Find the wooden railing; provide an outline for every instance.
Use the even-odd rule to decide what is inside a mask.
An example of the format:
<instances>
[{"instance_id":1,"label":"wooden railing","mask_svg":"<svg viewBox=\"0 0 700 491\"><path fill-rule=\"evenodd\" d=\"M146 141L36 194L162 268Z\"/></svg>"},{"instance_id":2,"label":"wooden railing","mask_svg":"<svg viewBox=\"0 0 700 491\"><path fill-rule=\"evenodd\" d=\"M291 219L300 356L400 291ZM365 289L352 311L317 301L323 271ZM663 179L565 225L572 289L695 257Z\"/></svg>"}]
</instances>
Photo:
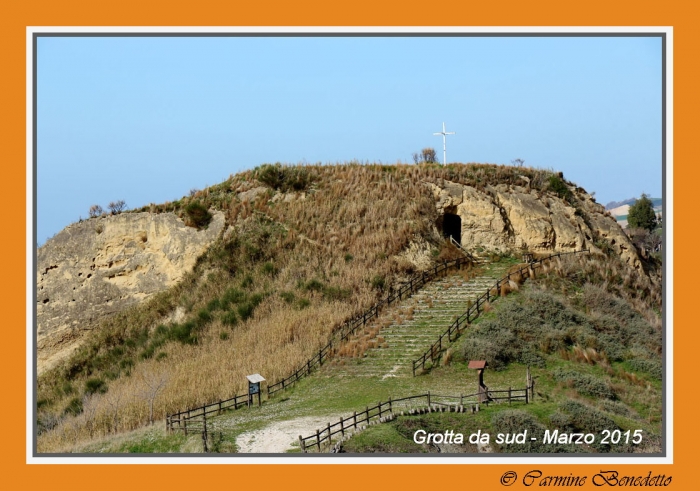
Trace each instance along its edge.
<instances>
[{"instance_id":1,"label":"wooden railing","mask_svg":"<svg viewBox=\"0 0 700 491\"><path fill-rule=\"evenodd\" d=\"M377 318L382 309L386 306L409 297L415 292L447 270L453 268L460 268L466 264L472 264L472 259L465 257L436 264L428 270L413 276L407 281L395 287L390 288L387 296L365 311L346 322L334 331L329 342L290 375L278 381L267 386L268 397L295 384L299 380L313 372L316 368L320 368L332 353L333 349L343 343L359 329L365 326L371 320ZM215 413L219 414L222 410L235 409L248 405L249 398L248 394L240 394L227 399L209 403L172 414L166 415L166 429L170 431L179 430L188 431L186 421Z\"/></svg>"},{"instance_id":2,"label":"wooden railing","mask_svg":"<svg viewBox=\"0 0 700 491\"><path fill-rule=\"evenodd\" d=\"M306 437L299 435L299 444L302 452L306 453L314 449L320 453L323 445L330 446L334 436L340 435L344 437L347 432L354 432L373 421L381 421L384 416L395 416L397 410L413 406L423 407L443 411L465 412L465 404L471 405L483 403L505 401L509 403L517 401L523 401L527 404L531 401L534 391L534 385L530 384L526 388L489 391L485 393L478 393L455 396L433 394L429 392L397 399L390 398L385 402L379 402L373 406L366 406L364 410L359 412L355 411L352 415L345 418L340 417L337 423L328 423L325 428L317 429L315 433ZM471 406L473 412L475 406Z\"/></svg>"},{"instance_id":3,"label":"wooden railing","mask_svg":"<svg viewBox=\"0 0 700 491\"><path fill-rule=\"evenodd\" d=\"M540 259L532 260L517 270L509 273L500 279L484 293L477 298L475 303L472 305L449 326L446 331L439 336L438 340L434 343L417 359L412 361L412 372L415 377L416 371L419 367L424 371L426 362L430 359L431 367L435 365L436 360L438 360L444 348L443 343L445 339L450 343L458 338L461 334L474 320L480 316L484 305L498 298L501 292L502 287L510 282L512 277L517 276L532 276L535 268L541 266L543 262L565 255L590 252L586 249L578 251L564 252L556 253Z\"/></svg>"}]
</instances>

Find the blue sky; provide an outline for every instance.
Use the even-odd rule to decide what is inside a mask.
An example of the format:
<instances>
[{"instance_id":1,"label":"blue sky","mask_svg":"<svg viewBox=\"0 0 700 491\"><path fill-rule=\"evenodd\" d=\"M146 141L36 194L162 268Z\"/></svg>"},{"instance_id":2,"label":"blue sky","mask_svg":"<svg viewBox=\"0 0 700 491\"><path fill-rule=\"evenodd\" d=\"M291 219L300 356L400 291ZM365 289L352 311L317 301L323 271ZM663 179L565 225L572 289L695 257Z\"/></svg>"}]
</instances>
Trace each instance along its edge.
<instances>
[{"instance_id":1,"label":"blue sky","mask_svg":"<svg viewBox=\"0 0 700 491\"><path fill-rule=\"evenodd\" d=\"M80 217L86 218L90 205L124 199L130 208L177 199L194 189L221 182L231 174L269 162L333 163L355 159L387 163L412 162L411 153L432 145L442 157L442 138L434 135L444 123L457 135L447 137L447 157L450 162L508 163L522 157L527 165L564 171L565 177L594 192L601 203L647 194L661 197L661 38L644 37L39 37L37 68L37 243L41 243Z\"/></svg>"}]
</instances>

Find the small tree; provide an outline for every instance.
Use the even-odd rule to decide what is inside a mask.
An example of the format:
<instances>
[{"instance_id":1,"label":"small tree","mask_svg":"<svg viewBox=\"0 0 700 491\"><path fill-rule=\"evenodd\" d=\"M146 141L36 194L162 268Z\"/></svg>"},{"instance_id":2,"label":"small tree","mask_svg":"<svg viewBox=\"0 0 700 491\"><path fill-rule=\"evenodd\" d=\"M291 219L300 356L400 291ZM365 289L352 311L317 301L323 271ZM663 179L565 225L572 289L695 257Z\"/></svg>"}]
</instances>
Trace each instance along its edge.
<instances>
[{"instance_id":1,"label":"small tree","mask_svg":"<svg viewBox=\"0 0 700 491\"><path fill-rule=\"evenodd\" d=\"M422 149L421 153L423 161L427 163L436 163L437 161L437 157L435 149L430 147L427 147Z\"/></svg>"},{"instance_id":2,"label":"small tree","mask_svg":"<svg viewBox=\"0 0 700 491\"><path fill-rule=\"evenodd\" d=\"M427 147L422 149L420 153L415 152L411 155L415 164L424 163L437 163L437 155L435 149Z\"/></svg>"},{"instance_id":3,"label":"small tree","mask_svg":"<svg viewBox=\"0 0 700 491\"><path fill-rule=\"evenodd\" d=\"M629 209L627 220L629 228L642 228L651 231L655 229L657 225L657 218L651 201L646 194L642 194L639 200L638 200Z\"/></svg>"},{"instance_id":4,"label":"small tree","mask_svg":"<svg viewBox=\"0 0 700 491\"><path fill-rule=\"evenodd\" d=\"M100 205L96 204L90 207L89 212L89 217L92 218L102 215L103 211L102 207Z\"/></svg>"},{"instance_id":5,"label":"small tree","mask_svg":"<svg viewBox=\"0 0 700 491\"><path fill-rule=\"evenodd\" d=\"M126 204L124 200L117 200L119 201L114 201L109 203L108 208L112 214L113 215L119 214L120 213L126 208Z\"/></svg>"},{"instance_id":6,"label":"small tree","mask_svg":"<svg viewBox=\"0 0 700 491\"><path fill-rule=\"evenodd\" d=\"M514 166L519 167L523 167L525 161L524 160L520 158L517 158L511 161L511 162Z\"/></svg>"}]
</instances>

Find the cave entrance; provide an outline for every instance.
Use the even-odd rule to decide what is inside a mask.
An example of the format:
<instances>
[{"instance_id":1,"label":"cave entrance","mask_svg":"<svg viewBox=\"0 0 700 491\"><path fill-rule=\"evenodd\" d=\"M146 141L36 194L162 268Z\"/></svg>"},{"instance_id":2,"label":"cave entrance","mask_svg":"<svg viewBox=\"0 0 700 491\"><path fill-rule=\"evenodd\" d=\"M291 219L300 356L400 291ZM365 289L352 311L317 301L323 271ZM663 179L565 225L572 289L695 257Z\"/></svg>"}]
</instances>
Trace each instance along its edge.
<instances>
[{"instance_id":1,"label":"cave entrance","mask_svg":"<svg viewBox=\"0 0 700 491\"><path fill-rule=\"evenodd\" d=\"M447 238L452 237L457 243L461 244L461 219L458 215L450 213L445 213L443 219L443 235Z\"/></svg>"}]
</instances>

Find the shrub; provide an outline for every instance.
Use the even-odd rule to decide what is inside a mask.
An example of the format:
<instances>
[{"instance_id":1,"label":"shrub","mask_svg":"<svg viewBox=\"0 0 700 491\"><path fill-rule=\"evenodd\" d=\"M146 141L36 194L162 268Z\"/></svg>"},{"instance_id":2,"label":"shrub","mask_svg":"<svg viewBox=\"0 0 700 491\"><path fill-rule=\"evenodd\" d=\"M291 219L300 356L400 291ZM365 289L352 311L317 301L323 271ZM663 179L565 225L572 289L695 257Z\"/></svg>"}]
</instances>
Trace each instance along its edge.
<instances>
[{"instance_id":1,"label":"shrub","mask_svg":"<svg viewBox=\"0 0 700 491\"><path fill-rule=\"evenodd\" d=\"M301 167L291 167L283 166L279 163L273 164L265 164L254 170L254 175L256 179L272 188L283 192L294 191L301 191L306 190L312 181L308 171Z\"/></svg>"},{"instance_id":2,"label":"shrub","mask_svg":"<svg viewBox=\"0 0 700 491\"><path fill-rule=\"evenodd\" d=\"M108 208L113 216L120 213L126 208L126 204L124 200L117 200L119 201L115 201L108 203Z\"/></svg>"},{"instance_id":3,"label":"shrub","mask_svg":"<svg viewBox=\"0 0 700 491\"><path fill-rule=\"evenodd\" d=\"M222 317L222 321L225 325L234 326L238 323L238 319L237 314L233 311L229 311L231 312L226 312Z\"/></svg>"},{"instance_id":4,"label":"shrub","mask_svg":"<svg viewBox=\"0 0 700 491\"><path fill-rule=\"evenodd\" d=\"M557 368L553 373L555 380L568 384L575 388L579 393L597 398L612 399L616 398L615 393L609 385L609 384L593 376L573 371Z\"/></svg>"},{"instance_id":5,"label":"shrub","mask_svg":"<svg viewBox=\"0 0 700 491\"><path fill-rule=\"evenodd\" d=\"M377 275L372 278L371 282L371 286L376 289L380 290L384 290L385 286L385 279L382 275Z\"/></svg>"},{"instance_id":6,"label":"shrub","mask_svg":"<svg viewBox=\"0 0 700 491\"><path fill-rule=\"evenodd\" d=\"M65 408L63 412L64 415L76 416L83 412L83 406L82 399L78 397L74 397L76 398L71 399L68 404Z\"/></svg>"},{"instance_id":7,"label":"shrub","mask_svg":"<svg viewBox=\"0 0 700 491\"><path fill-rule=\"evenodd\" d=\"M88 394L103 393L107 392L107 386L105 382L100 378L91 378L86 380L85 387L85 392Z\"/></svg>"},{"instance_id":8,"label":"shrub","mask_svg":"<svg viewBox=\"0 0 700 491\"><path fill-rule=\"evenodd\" d=\"M289 304L293 303L295 299L295 295L291 292L284 291L280 293L280 297L287 303Z\"/></svg>"},{"instance_id":9,"label":"shrub","mask_svg":"<svg viewBox=\"0 0 700 491\"><path fill-rule=\"evenodd\" d=\"M223 309L227 309L230 304L236 304L244 300L247 294L235 288L229 288L224 294L222 298L221 303ZM252 277L250 281L252 282Z\"/></svg>"},{"instance_id":10,"label":"shrub","mask_svg":"<svg viewBox=\"0 0 700 491\"><path fill-rule=\"evenodd\" d=\"M190 321L183 324L172 324L170 331L170 335L171 339L176 340L184 344L197 344L197 336L193 333L195 326L193 322Z\"/></svg>"},{"instance_id":11,"label":"shrub","mask_svg":"<svg viewBox=\"0 0 700 491\"><path fill-rule=\"evenodd\" d=\"M634 359L629 361L629 365L632 370L640 372L644 372L656 379L661 380L663 376L663 370L662 363L656 360L638 359Z\"/></svg>"},{"instance_id":12,"label":"shrub","mask_svg":"<svg viewBox=\"0 0 700 491\"><path fill-rule=\"evenodd\" d=\"M200 309L197 315L197 322L199 326L202 326L210 322L212 318L211 313L206 309Z\"/></svg>"},{"instance_id":13,"label":"shrub","mask_svg":"<svg viewBox=\"0 0 700 491\"><path fill-rule=\"evenodd\" d=\"M253 279L251 275L246 275L243 279L241 283L241 287L243 288L247 288L253 285Z\"/></svg>"},{"instance_id":14,"label":"shrub","mask_svg":"<svg viewBox=\"0 0 700 491\"><path fill-rule=\"evenodd\" d=\"M421 163L437 163L437 154L434 148L427 147L422 149L420 153L413 153L412 156L414 163L418 164Z\"/></svg>"},{"instance_id":15,"label":"shrub","mask_svg":"<svg viewBox=\"0 0 700 491\"><path fill-rule=\"evenodd\" d=\"M267 262L263 264L262 268L262 272L265 274L273 276L277 273L277 269L275 268L274 264L270 262Z\"/></svg>"},{"instance_id":16,"label":"shrub","mask_svg":"<svg viewBox=\"0 0 700 491\"><path fill-rule=\"evenodd\" d=\"M103 211L102 207L99 205L95 204L90 207L89 212L89 217L92 218L102 215Z\"/></svg>"},{"instance_id":17,"label":"shrub","mask_svg":"<svg viewBox=\"0 0 700 491\"><path fill-rule=\"evenodd\" d=\"M307 291L319 291L323 290L324 286L323 283L315 279L311 279L313 280L309 280L304 286L303 289Z\"/></svg>"},{"instance_id":18,"label":"shrub","mask_svg":"<svg viewBox=\"0 0 700 491\"><path fill-rule=\"evenodd\" d=\"M573 199L573 195L571 191L560 176L552 173L548 180L548 188L555 193L561 198L566 200L567 202L571 202Z\"/></svg>"},{"instance_id":19,"label":"shrub","mask_svg":"<svg viewBox=\"0 0 700 491\"><path fill-rule=\"evenodd\" d=\"M214 311L222 308L221 301L217 298L215 298L208 302L206 307L207 311L212 312Z\"/></svg>"},{"instance_id":20,"label":"shrub","mask_svg":"<svg viewBox=\"0 0 700 491\"><path fill-rule=\"evenodd\" d=\"M206 207L197 201L193 201L185 207L185 212L187 216L187 225L200 229L206 226L211 222L212 216Z\"/></svg>"},{"instance_id":21,"label":"shrub","mask_svg":"<svg viewBox=\"0 0 700 491\"><path fill-rule=\"evenodd\" d=\"M246 302L241 304L237 307L237 311L242 321L244 321L251 317L255 308L255 307L251 302Z\"/></svg>"}]
</instances>

